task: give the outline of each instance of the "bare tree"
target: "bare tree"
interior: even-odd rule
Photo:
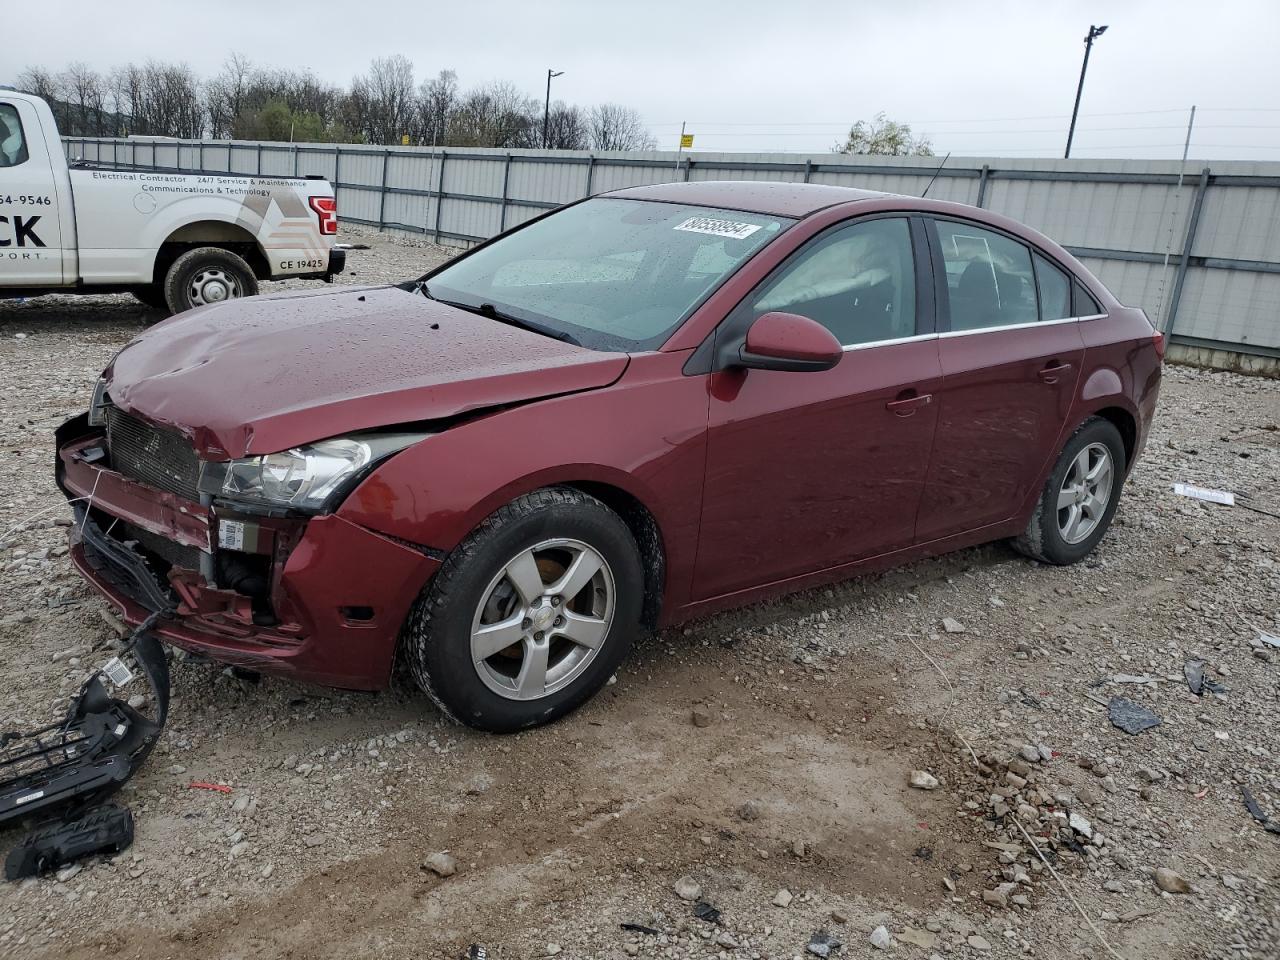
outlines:
[[[67,127],[70,119],[63,99],[62,78],[46,68],[30,67],[17,76],[17,84],[20,89],[43,98],[48,102],[60,129]]]
[[[536,146],[540,135],[541,115],[537,101],[520,93],[517,88],[508,83],[492,83],[471,91],[462,97],[450,121],[448,139],[451,145],[508,148],[527,148]]]
[[[458,89],[456,73],[452,70],[441,70],[436,77],[424,81],[419,89],[417,106],[418,110],[417,137],[420,143],[433,145],[445,143],[450,119],[458,105]]]
[[[244,109],[254,70],[252,63],[243,54],[234,53],[225,61],[222,70],[205,86],[205,101],[209,119],[210,135],[217,140],[232,137],[235,122]]]
[[[870,121],[859,121],[851,127],[845,142],[832,148],[834,152],[857,155],[919,156],[933,156],[932,144],[927,138],[914,136],[910,125],[887,119],[884,113],[880,112]]]
[[[66,104],[68,122],[60,127],[64,133],[74,136],[103,136],[105,119],[106,82],[102,76],[82,62],[77,61],[70,64],[58,77],[58,84]]]
[[[644,124],[638,112],[632,108],[616,104],[602,104],[592,108],[588,116],[589,143],[592,148],[602,150],[647,150],[656,148],[656,141]]]
[[[551,105],[547,120],[547,147],[553,149],[580,150],[590,147],[590,133],[587,113],[580,107],[557,101]]]
[[[367,103],[364,131],[369,142],[386,144],[399,143],[403,135],[409,133],[417,109],[413,63],[402,54],[388,57],[373,59],[368,74],[353,81],[353,94],[359,87]]]

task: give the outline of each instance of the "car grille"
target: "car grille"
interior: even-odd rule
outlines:
[[[198,483],[199,461],[190,441],[175,431],[154,426],[115,407],[108,407],[106,411],[107,444],[114,469],[125,476],[195,502],[199,501]]]

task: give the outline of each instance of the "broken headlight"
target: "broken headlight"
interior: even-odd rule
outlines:
[[[222,462],[204,462],[199,483],[200,492],[214,497],[243,503],[313,512],[320,511],[340,491],[345,490],[372,464],[429,435],[420,433],[359,436],[326,440],[277,453]]]

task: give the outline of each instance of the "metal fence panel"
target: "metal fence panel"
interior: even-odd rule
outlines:
[[[321,176],[336,184],[341,217],[349,221],[414,232],[450,245],[469,245],[585,195],[664,181],[727,179],[802,181],[916,195],[929,186],[929,197],[982,206],[1034,226],[1076,253],[1123,302],[1139,306],[1179,336],[1225,349],[1280,356],[1280,163],[1197,163],[987,158],[907,158],[824,155],[639,152],[613,153],[176,140],[141,138],[92,140],[65,139],[67,155],[110,166],[273,175]]]

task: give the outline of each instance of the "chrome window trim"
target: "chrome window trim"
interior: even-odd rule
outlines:
[[[990,332],[1025,329],[1070,323],[1078,323],[1084,321],[1104,318],[1107,314],[1098,314],[1081,317],[1062,318],[1048,321],[1036,321],[1014,324],[975,328],[970,330],[948,331],[941,332],[938,336],[946,338],[986,333]]]
[[[936,332],[920,334],[904,337],[846,345],[842,345],[842,351],[846,353],[859,350],[877,347],[889,346],[936,339],[941,335]]]

